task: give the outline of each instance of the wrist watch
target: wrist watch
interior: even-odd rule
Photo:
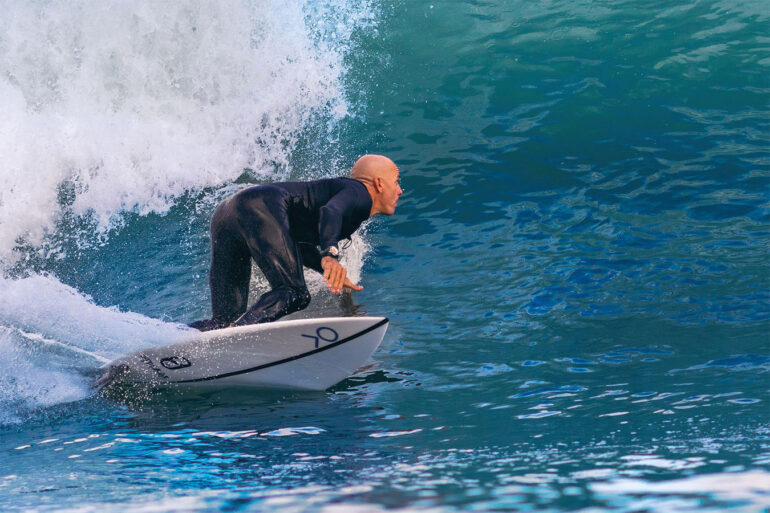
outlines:
[[[320,250],[320,245],[319,247],[321,258],[328,256],[338,260],[339,258],[339,249],[335,246],[330,246],[323,250]]]

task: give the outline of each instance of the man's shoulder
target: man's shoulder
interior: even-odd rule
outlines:
[[[329,183],[338,184],[342,186],[355,186],[355,184],[363,185],[363,183],[358,180],[348,177],[344,176],[335,177],[323,178],[311,181],[308,183]]]
[[[322,205],[330,201],[344,202],[354,208],[360,208],[366,210],[371,208],[371,198],[367,188],[361,181],[348,177],[332,177],[306,181],[289,181],[272,184],[286,191],[293,196],[305,198],[309,204]]]
[[[368,192],[364,183],[356,179],[348,177],[338,177],[330,179],[334,180],[342,186],[346,188],[350,188],[355,190],[358,192]]]
[[[311,181],[305,182],[311,188],[316,187],[322,189],[326,189],[334,195],[344,191],[349,191],[357,195],[368,192],[365,185],[358,180],[348,177],[340,176],[342,177],[336,177],[324,178]]]

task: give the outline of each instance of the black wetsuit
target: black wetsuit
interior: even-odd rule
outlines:
[[[242,325],[273,321],[285,315],[306,308],[310,301],[310,295],[304,280],[303,265],[322,273],[321,256],[318,247],[325,249],[349,237],[370,215],[372,201],[367,189],[361,182],[348,178],[334,178],[307,182],[288,182],[250,187],[240,191],[221,203],[214,212],[211,225],[212,253],[210,280],[213,319],[194,322],[190,326],[203,330],[217,329],[230,325]],[[247,312],[247,306],[252,257],[263,272],[273,290],[263,294]]]

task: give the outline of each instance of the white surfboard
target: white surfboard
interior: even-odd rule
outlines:
[[[95,381],[98,387],[115,382],[132,384],[198,386],[249,386],[311,390],[324,390],[348,377],[364,364],[381,342],[388,325],[388,319],[383,317],[345,317],[293,320],[283,321],[215,330],[201,333],[191,332],[191,339],[161,347],[149,348],[118,359],[104,366],[102,376]]]

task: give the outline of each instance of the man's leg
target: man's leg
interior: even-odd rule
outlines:
[[[262,295],[248,311],[232,324],[238,326],[273,321],[290,313],[306,308],[311,300],[305,283],[300,252],[290,233],[285,191],[267,186],[260,188],[259,194],[246,196],[239,202],[238,217],[243,237],[252,257],[267,278],[272,290]]]
[[[212,318],[191,323],[191,327],[204,331],[223,328],[229,325],[246,311],[248,299],[249,283],[251,271],[251,255],[248,247],[239,233],[231,200],[226,200],[216,210],[212,218],[211,228],[212,250],[211,264],[209,277],[212,305]]]
[[[212,264],[209,277],[212,302],[212,320],[222,327],[228,326],[246,311],[248,302],[249,284],[251,273],[251,256],[245,243],[238,237],[228,233],[221,237],[216,242],[212,241]]]

